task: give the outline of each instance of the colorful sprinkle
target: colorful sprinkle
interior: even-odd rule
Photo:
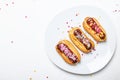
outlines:
[[[45,77],[48,78],[48,76]]]
[[[14,2],[11,3],[14,4]]]
[[[76,13],[76,16],[79,16],[79,13]]]
[[[28,18],[28,16],[25,16],[25,18]]]
[[[8,6],[8,4],[5,5]]]
[[[69,28],[70,28],[69,24],[68,27]]]
[[[78,26],[81,27],[81,25]]]
[[[37,72],[35,69],[34,72]]]
[[[68,24],[68,22],[65,23]]]
[[[13,41],[10,42],[13,43]]]
[[[83,56],[85,54],[80,54]]]
[[[31,76],[29,79],[30,80],[32,80]]]

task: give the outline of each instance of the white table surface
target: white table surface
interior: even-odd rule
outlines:
[[[120,36],[119,38],[120,30],[120,1],[118,0],[67,0],[0,0],[0,80],[120,80],[120,75],[119,77],[120,71]],[[44,46],[45,32],[47,27],[50,22],[54,17],[56,15],[60,12],[69,8],[76,7],[74,6],[79,6],[82,5],[93,5],[101,8],[107,12],[111,16],[112,22],[113,20],[115,30],[117,38],[117,48],[115,52],[115,54],[109,64],[102,70],[96,73],[88,75],[77,75],[66,72],[60,69],[53,64],[48,58],[45,51]]]

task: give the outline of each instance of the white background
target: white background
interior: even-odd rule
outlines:
[[[0,80],[30,80],[30,78],[33,80],[84,80],[119,80],[120,78],[119,73],[120,75],[120,36],[119,38],[120,30],[119,26],[120,24],[120,1],[118,0],[0,0]],[[76,6],[80,6],[81,5],[94,5],[99,7],[106,11],[111,17],[114,24],[115,31],[112,32],[116,32],[117,40],[117,48],[114,56],[110,63],[102,70],[94,74],[86,75],[77,75],[66,72],[60,69],[53,64],[48,58],[45,52],[44,45],[45,34],[47,26],[54,17],[56,15],[62,11]],[[116,12],[113,11],[116,10]]]

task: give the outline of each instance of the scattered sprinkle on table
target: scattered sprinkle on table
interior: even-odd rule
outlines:
[[[28,16],[25,16],[25,18],[28,18]]]
[[[8,6],[8,4],[5,5]]]
[[[48,76],[45,77],[48,78]]]
[[[34,72],[37,72],[35,69]]]
[[[65,23],[68,24],[68,22]]]
[[[31,76],[29,79],[30,80],[32,80]]]
[[[13,41],[10,42],[13,43]]]
[[[82,54],[81,54],[82,56],[84,55]]]
[[[81,27],[81,25],[78,26]]]
[[[69,28],[70,28],[69,24],[68,27]]]
[[[14,2],[11,3],[14,4]]]
[[[76,13],[76,16],[79,16],[79,13]]]

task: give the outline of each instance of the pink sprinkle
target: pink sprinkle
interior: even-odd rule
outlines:
[[[67,27],[70,28],[70,26]]]
[[[97,51],[95,50],[97,49],[93,48],[94,51]]]
[[[11,3],[14,4],[14,2]]]
[[[48,76],[45,77],[48,78]]]
[[[76,13],[76,16],[80,15],[78,14],[80,13]]]
[[[114,11],[117,12],[117,10]]]
[[[65,23],[68,24],[68,22]]]
[[[5,5],[8,6],[8,4]]]
[[[25,16],[25,18],[28,18],[28,16]]]
[[[78,16],[78,14],[75,15]]]
[[[13,43],[13,41],[10,42]]]
[[[81,27],[81,25],[78,26]]]

